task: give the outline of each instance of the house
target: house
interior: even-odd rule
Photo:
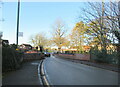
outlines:
[[[84,45],[82,47],[83,51],[89,52],[88,51],[92,48],[90,46]],[[73,46],[75,47],[71,47],[70,50],[72,50],[77,51],[79,48],[79,46]]]
[[[90,46],[84,45],[83,47],[84,51],[89,52],[91,48]]]
[[[29,44],[21,44],[19,47],[19,49],[28,50],[32,50],[32,46]]]
[[[79,51],[79,46],[75,46],[71,47],[67,49],[65,48],[64,50],[63,48],[61,49],[62,51],[63,52],[67,51],[65,52],[69,51],[73,53],[77,53],[75,52]],[[82,47],[83,51],[88,52],[90,51],[91,47],[86,45],[83,45]]]

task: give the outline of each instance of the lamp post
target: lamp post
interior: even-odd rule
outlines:
[[[118,3],[118,9],[119,13],[118,11],[118,16],[119,26],[119,30],[120,28],[120,0]]]
[[[16,43],[18,46],[18,40],[19,28],[19,20],[20,8],[20,0],[18,0],[18,4],[17,17],[17,31],[16,35],[17,34],[16,39]]]

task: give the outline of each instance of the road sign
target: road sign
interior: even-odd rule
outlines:
[[[21,37],[23,37],[23,32],[19,32],[18,36]]]

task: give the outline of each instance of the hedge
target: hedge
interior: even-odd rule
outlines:
[[[19,68],[22,61],[22,59],[23,53],[15,50],[15,49],[8,46],[7,47],[3,46],[2,49],[2,71],[5,72],[11,70],[15,70]]]

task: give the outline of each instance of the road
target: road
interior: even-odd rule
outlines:
[[[56,58],[53,56],[52,57],[48,57],[44,60],[43,64],[45,73],[46,73],[46,76],[48,80],[51,85],[117,85],[118,83],[118,73],[116,72],[111,71],[99,68],[86,65],[65,60],[64,59]]]

